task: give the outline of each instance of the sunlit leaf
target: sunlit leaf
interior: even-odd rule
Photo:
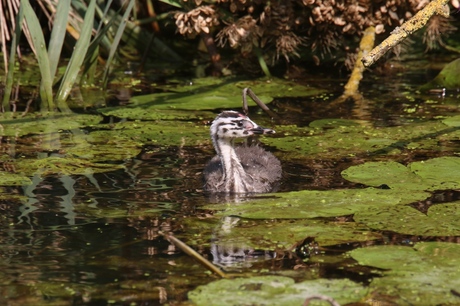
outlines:
[[[208,209],[213,209],[220,210],[219,215],[233,215],[247,218],[264,219],[290,219],[341,216],[353,214],[362,210],[373,209],[382,209],[383,207],[407,204],[427,198],[429,194],[423,191],[389,190],[368,188],[364,189],[351,189],[320,191],[308,190],[275,194],[272,198],[263,198],[245,201],[240,203],[230,205],[224,204],[214,204],[205,207]]]
[[[346,279],[339,279],[329,280],[325,279],[309,280],[298,283],[295,283],[293,279],[281,276],[258,276],[249,278],[226,279],[212,282],[204,286],[200,286],[188,294],[189,299],[193,301],[196,305],[271,305],[276,301],[276,305],[302,305],[305,300],[308,296],[320,294],[331,297],[341,304],[345,304],[353,302],[357,302],[366,294],[367,290],[362,286]],[[308,305],[331,305],[327,302],[314,300]]]
[[[399,163],[393,162],[369,162],[359,165],[350,167],[342,172],[342,176],[346,179],[354,182],[376,187],[383,185],[396,189],[409,190],[439,190],[456,189],[460,188],[460,157],[442,157],[411,163],[407,167]]]
[[[52,89],[53,78],[51,74],[48,54],[44,37],[40,23],[35,13],[28,0],[21,1],[21,6],[23,6],[24,13],[24,17],[28,25],[29,30],[31,34],[32,41],[35,48],[37,60],[40,68],[41,76],[42,82],[41,80],[40,94],[42,101],[42,111],[52,111],[54,107]]]
[[[67,21],[69,16],[70,8],[70,1],[59,1],[56,8],[56,12],[54,16],[53,27],[51,33],[48,50],[50,65],[50,73],[52,78],[56,77],[55,76],[58,65],[61,58],[61,52],[63,44],[65,39],[66,33]]]
[[[82,64],[85,58],[89,45],[92,34],[94,19],[96,0],[91,0],[91,1],[86,11],[80,36],[76,44],[60,86],[56,96],[56,103],[61,111],[69,111],[69,109],[65,102],[76,80]]]
[[[119,44],[127,23],[132,10],[134,6],[135,2],[134,0],[130,0],[125,10],[122,20],[118,26],[118,28],[114,38],[110,49],[108,58],[107,58],[102,79],[103,79],[103,87],[105,88],[107,84],[110,67],[114,58],[115,53],[118,49]]]
[[[456,236],[460,235],[460,225],[458,221],[460,218],[460,201],[441,204],[431,206],[426,214],[421,212],[414,208],[409,206],[385,207],[380,208],[379,211],[365,210],[358,211],[354,216],[355,221],[362,223],[371,228],[377,230],[391,231],[405,234],[423,236]]]
[[[458,304],[459,298],[450,291],[460,289],[460,260],[458,255],[460,251],[460,245],[455,243],[435,242],[416,243],[415,247],[386,245],[361,248],[351,251],[350,255],[362,265],[375,267],[381,269],[382,276],[374,278],[368,287],[372,291],[384,292],[388,296],[395,297],[394,303],[398,305],[453,305]],[[377,299],[373,303],[380,303]]]

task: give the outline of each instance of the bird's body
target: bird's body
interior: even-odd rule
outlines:
[[[280,180],[282,171],[280,162],[273,154],[256,145],[234,147],[234,140],[238,138],[242,138],[257,134],[273,134],[273,130],[260,127],[246,116],[234,111],[226,111],[217,116],[211,126],[211,136],[217,155],[209,162],[204,170],[204,175],[205,183],[204,188],[206,192],[213,193],[263,193],[272,191],[276,187],[276,183]]]

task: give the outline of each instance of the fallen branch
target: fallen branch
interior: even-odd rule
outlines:
[[[374,45],[375,37],[375,27],[369,27],[365,29],[365,30],[361,39],[358,53],[354,68],[349,79],[347,83],[344,87],[345,88],[344,95],[351,96],[358,93],[359,84],[363,77],[363,73],[365,69],[362,61],[363,57],[371,51]]]
[[[226,274],[213,264],[198,253],[183,242],[177,238],[167,233],[165,233],[161,231],[157,232],[164,237],[185,253],[189,255],[195,259],[201,264],[207,268],[211,271],[223,278],[228,278],[227,274]]]
[[[391,35],[376,47],[366,56],[361,59],[365,67],[369,67],[384,55],[385,53],[398,44],[407,37],[415,32],[425,26],[429,19],[435,14],[448,18],[449,16],[449,8],[447,4],[450,0],[434,0],[428,4],[414,16],[400,26],[395,28],[391,33]]]

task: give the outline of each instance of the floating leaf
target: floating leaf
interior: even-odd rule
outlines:
[[[341,304],[358,302],[368,291],[360,285],[346,279],[338,279],[332,280],[322,279],[312,280],[296,283],[291,278],[279,276],[259,276],[257,277],[230,279],[226,279],[215,281],[203,286],[200,286],[188,294],[189,299],[197,305],[273,305],[275,300],[277,305],[301,305],[308,296],[319,294],[326,295],[331,297]],[[330,305],[329,303],[315,300],[308,305]]]
[[[443,141],[458,140],[460,134],[454,129],[446,127],[443,123],[437,121],[412,124],[410,129],[399,126],[397,127],[374,128],[358,124],[354,121],[336,121],[332,119],[328,121],[312,122],[311,126],[319,127],[323,129],[286,126],[278,126],[274,127],[277,133],[276,137],[269,137],[263,142],[282,151],[290,158],[329,158],[334,159],[361,154],[368,156],[393,155],[399,155],[402,149],[423,149],[435,151],[453,151],[457,148],[440,147],[437,140],[442,139]]]
[[[22,186],[31,184],[31,181],[29,177],[24,175],[15,173],[11,173],[4,171],[0,171],[0,186]]]
[[[395,298],[394,304],[401,305],[435,305],[458,304],[460,298],[452,294],[451,291],[460,289],[460,256],[460,245],[455,243],[433,242],[416,243],[414,248],[402,246],[375,246],[357,249],[350,252],[351,257],[358,261],[360,265],[371,266],[384,270],[381,277],[374,278],[369,286],[370,290],[382,292]],[[380,302],[374,300],[374,304]]]
[[[379,230],[392,231],[403,234],[423,236],[460,236],[460,231],[460,201],[442,204],[438,204],[431,206],[426,215],[416,209],[409,206],[385,207],[381,208],[377,211],[369,210],[358,211],[354,216],[354,220],[364,224],[372,229]]]
[[[194,233],[194,239],[187,241],[193,245],[206,245],[211,241],[220,248],[224,248],[229,245],[232,252],[235,247],[267,250],[284,249],[288,249],[297,243],[308,237],[314,237],[316,242],[321,246],[333,245],[353,242],[374,240],[381,238],[380,234],[370,231],[361,224],[353,222],[336,222],[312,219],[284,220],[259,220],[241,219],[237,217],[225,217],[210,223],[210,220],[185,220],[185,222],[192,231],[187,233],[187,237]],[[285,228],[289,228],[288,232]]]
[[[141,112],[142,117],[155,119],[157,110],[211,110],[216,108],[241,110],[242,106],[242,90],[246,87],[250,87],[263,102],[268,103],[272,101],[274,97],[301,96],[309,96],[319,93],[319,90],[289,82],[281,79],[265,80],[240,81],[231,79],[202,78],[193,81],[192,85],[186,85],[170,86],[166,87],[170,92],[145,95],[132,97],[130,101],[133,105],[128,105],[125,112],[119,108],[107,108],[98,110],[105,115],[111,115],[126,118],[139,119],[132,116]],[[198,113],[195,118],[203,117],[203,113]],[[139,111],[133,112],[129,110],[137,107]],[[190,118],[193,113],[188,113],[187,117]],[[166,111],[165,115],[169,115]]]
[[[408,166],[409,169],[423,179],[425,185],[429,186],[428,190],[435,190],[458,189],[460,188],[460,157],[454,157],[444,156],[446,157],[435,158],[424,161],[410,163]]]
[[[52,174],[57,174],[70,175],[79,174],[84,175],[90,173],[97,173],[111,171],[119,169],[124,169],[123,165],[94,163],[85,160],[74,158],[48,157],[41,159],[24,159],[18,160],[14,163],[16,171],[27,176],[32,176],[36,174],[44,176]]]
[[[460,115],[456,115],[458,116],[451,116],[447,118],[442,120],[443,123],[449,126],[456,127],[460,127]]]
[[[395,189],[414,190],[439,190],[456,189],[460,188],[460,157],[441,157],[424,161],[411,163],[406,168],[404,165],[394,162],[369,162],[359,165],[350,167],[342,172],[342,176],[346,179],[350,181],[376,187],[378,186],[385,185]]]
[[[219,215],[234,215],[247,218],[266,219],[290,219],[340,216],[353,214],[361,210],[371,208],[378,208],[406,204],[425,199],[430,194],[420,191],[421,192],[414,191],[410,192],[398,190],[385,190],[370,188],[364,189],[354,189],[319,191],[315,191],[305,190],[296,192],[278,193],[272,198],[262,198],[236,204],[229,205],[223,204],[216,204],[205,206],[206,209],[215,209],[222,210]]]
[[[36,114],[29,114],[23,117],[13,119],[6,115],[0,115],[0,127],[1,125],[0,134],[2,136],[22,136],[30,134],[36,134],[57,132],[61,130],[70,130],[86,126],[92,126],[100,122],[102,118],[98,115],[68,114],[56,113],[56,114],[44,117]]]
[[[423,190],[422,178],[413,173],[406,167],[399,163],[390,161],[388,162],[369,162],[359,165],[350,167],[342,172],[342,177],[349,181],[375,187],[386,185],[391,188],[397,188]]]
[[[426,84],[421,87],[422,90],[428,90],[434,88],[440,88],[438,87],[449,89],[456,89],[460,88],[460,59],[456,59],[446,65],[441,71],[433,80]]]

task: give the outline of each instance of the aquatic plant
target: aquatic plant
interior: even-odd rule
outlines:
[[[40,69],[41,79],[40,89],[41,111],[53,111],[70,112],[66,100],[82,69],[87,73],[90,66],[96,64],[96,60],[99,55],[99,45],[107,41],[108,37],[107,33],[114,23],[115,18],[108,18],[107,14],[112,1],[108,2],[103,13],[94,0],[89,1],[88,5],[82,1],[55,1],[49,0],[38,2],[43,11],[52,21],[48,43],[46,43],[45,35],[36,11],[28,0],[2,3],[2,7],[8,6],[8,15],[1,16],[14,24],[9,55],[5,52],[7,37],[7,25],[2,22],[2,42],[6,74],[4,95],[2,105],[4,111],[10,111],[10,98],[14,75],[13,74],[15,64],[16,50],[20,44],[20,36],[22,32],[26,33],[26,38],[36,57]],[[103,84],[107,84],[108,72],[122,35],[127,23],[122,21],[119,24],[116,32],[110,43],[109,54],[105,67],[103,77]],[[75,40],[71,43],[73,50],[63,75],[56,74],[62,59],[62,49],[67,33],[71,33]],[[127,19],[136,1],[130,0],[125,9],[123,19]],[[95,21],[95,15],[98,10],[100,21]],[[53,85],[59,85],[58,89],[53,93]],[[106,26],[102,27],[103,22]]]

